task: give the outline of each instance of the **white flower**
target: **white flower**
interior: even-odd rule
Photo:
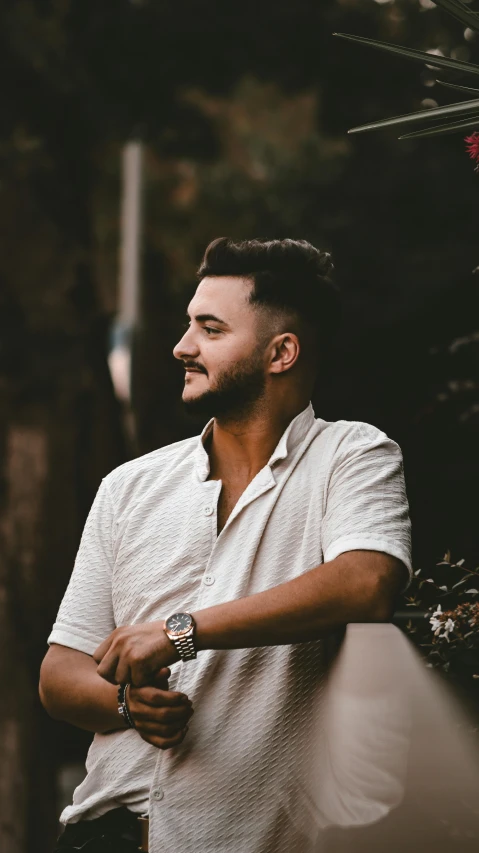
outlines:
[[[442,627],[444,628],[444,632],[439,634],[439,630],[435,632],[440,638],[444,638],[449,643],[449,634],[453,632],[455,624],[453,620],[449,618],[446,622]]]
[[[441,605],[439,604],[429,620],[431,626],[431,630],[434,632],[435,636],[439,635],[439,634],[443,627],[443,622],[441,621],[442,611]]]
[[[444,632],[443,636],[447,638],[448,640],[448,635],[454,631],[455,623],[451,618],[448,618],[444,626]]]
[[[450,617],[444,623],[441,619],[443,616],[441,605],[438,605],[432,616],[429,620],[430,625],[434,635],[445,639],[449,643],[449,635],[454,631],[455,623]]]

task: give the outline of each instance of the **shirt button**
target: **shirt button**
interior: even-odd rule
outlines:
[[[210,516],[213,514],[214,510],[215,509],[211,506],[209,505],[204,508],[204,513],[206,516]]]
[[[204,576],[203,581],[205,585],[209,586],[214,584],[215,582],[215,578],[213,575],[209,574]]]
[[[153,798],[158,801],[162,800],[164,796],[164,794],[163,790],[159,788],[159,789],[154,790],[152,794]]]

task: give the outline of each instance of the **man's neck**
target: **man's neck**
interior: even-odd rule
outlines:
[[[265,465],[266,465],[283,434],[292,420],[309,405],[307,401],[303,401],[280,412],[264,410],[253,414],[243,421],[227,422],[215,419],[207,448],[210,460],[210,479],[235,480],[247,485]]]

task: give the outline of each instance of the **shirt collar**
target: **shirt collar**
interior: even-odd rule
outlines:
[[[275,463],[285,459],[288,455],[302,443],[313,424],[315,420],[315,415],[311,402],[310,404],[292,420],[286,429],[279,441],[277,446],[269,460],[268,464],[271,468]]]
[[[297,447],[302,443],[315,421],[315,415],[311,402],[307,407],[292,420],[284,432],[267,464],[270,468],[278,462],[285,459]],[[210,464],[209,457],[204,445],[213,428],[214,417],[206,425],[198,438],[198,442],[195,454],[195,467],[199,480],[205,482],[210,472]]]

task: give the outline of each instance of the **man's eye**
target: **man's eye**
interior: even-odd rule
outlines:
[[[221,331],[218,329],[213,327],[209,327],[205,326],[204,329],[207,334],[210,335],[210,333],[218,333]]]

